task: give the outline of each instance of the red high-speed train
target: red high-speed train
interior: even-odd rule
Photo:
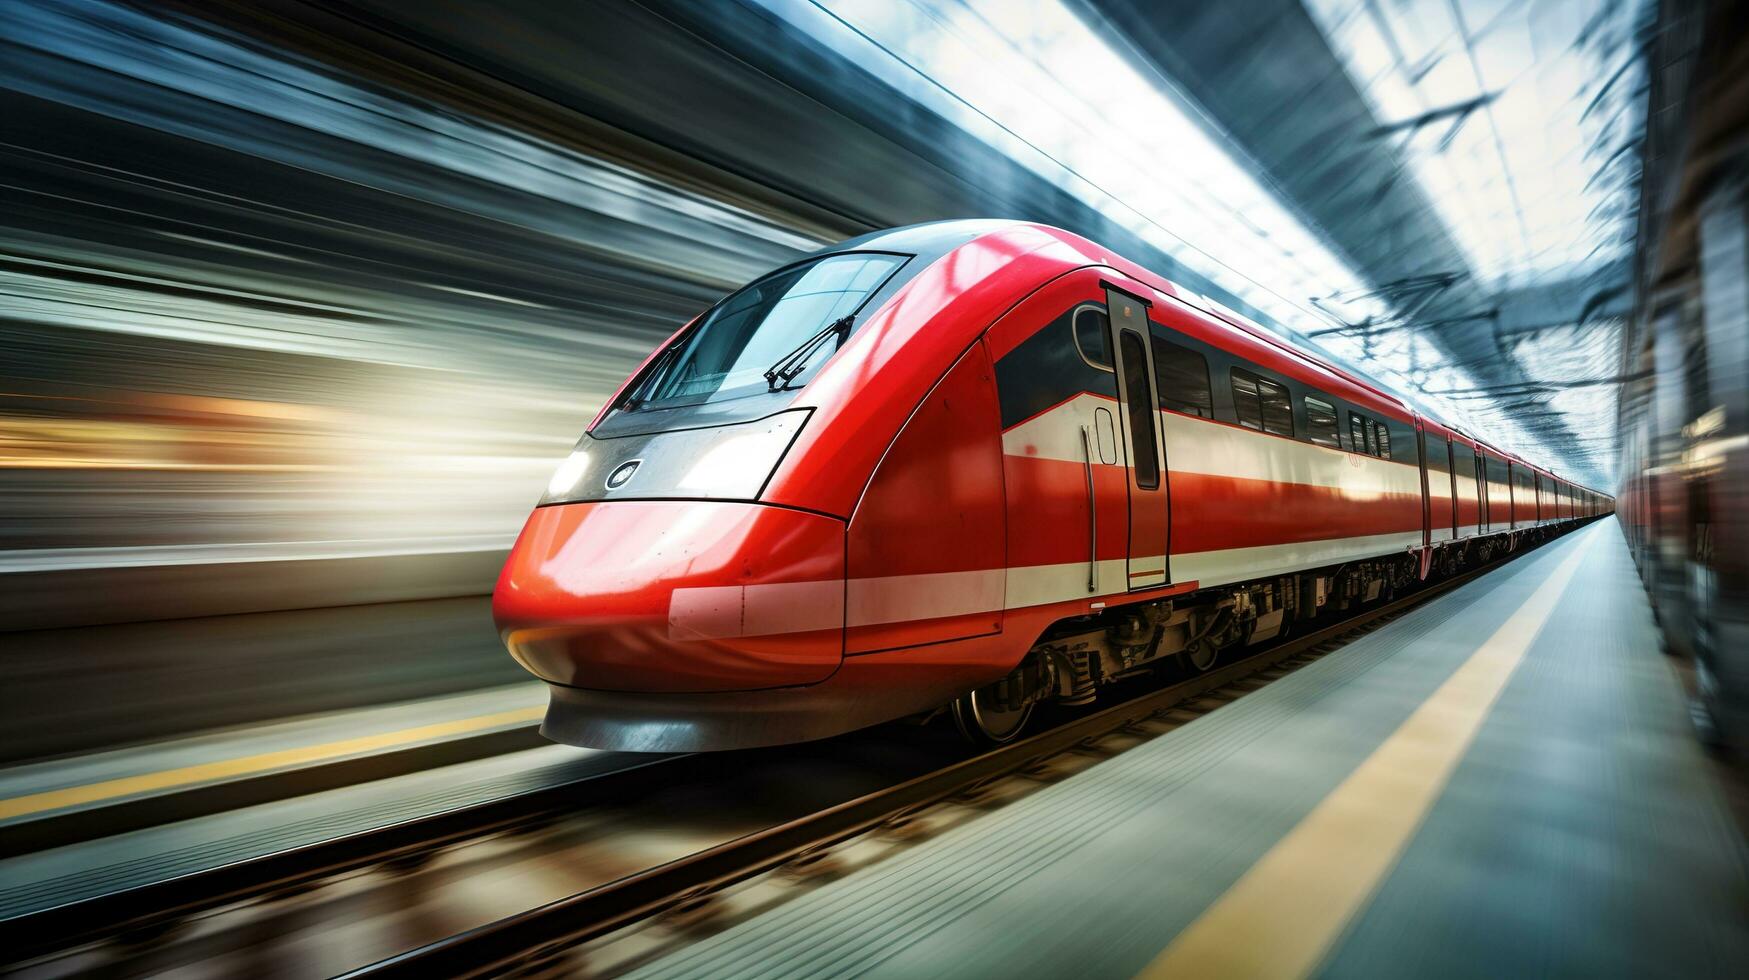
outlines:
[[[543,732],[559,742],[627,751],[713,750],[813,739],[946,707],[969,736],[994,743],[1013,738],[1041,701],[1091,702],[1103,683],[1174,658],[1196,671],[1210,668],[1223,648],[1268,639],[1323,611],[1343,609],[1610,511],[1611,500],[1453,428],[1090,241],[1058,229],[1019,222],[951,221],[870,234],[821,251],[758,279],[690,322],[647,359],[597,415],[522,531],[495,590],[494,615],[511,654],[552,689]]]

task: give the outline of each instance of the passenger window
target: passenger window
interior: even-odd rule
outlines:
[[[1340,449],[1339,431],[1336,410],[1331,404],[1307,395],[1303,400],[1308,426],[1308,437],[1312,443]]]
[[[1083,359],[1096,368],[1108,371],[1113,370],[1108,340],[1108,318],[1105,311],[1091,307],[1083,307],[1075,312],[1073,319],[1073,335],[1077,348]]]
[[[1350,430],[1351,452],[1366,452],[1365,422],[1361,416],[1351,412],[1349,416]]]
[[[1425,436],[1427,456],[1427,468],[1431,474],[1445,475],[1449,470],[1449,463],[1448,448],[1443,437],[1431,434]],[[1448,492],[1448,490],[1437,491],[1442,494]]]
[[[1389,430],[1387,423],[1376,423],[1378,450],[1378,455],[1382,458],[1387,460],[1392,458]]]
[[[1135,452],[1134,466],[1136,483],[1141,489],[1156,489],[1159,484],[1158,450],[1155,435],[1155,408],[1149,395],[1146,365],[1146,352],[1139,334],[1127,329],[1122,331],[1119,341],[1124,355],[1124,384],[1131,434],[1131,444]]]
[[[1365,451],[1370,455],[1378,456],[1378,451],[1376,433],[1376,425],[1371,418],[1363,418],[1365,434]]]
[[[1289,437],[1294,435],[1291,399],[1286,388],[1281,385],[1235,367],[1230,374],[1237,419],[1242,426]]]
[[[1203,354],[1153,336],[1152,343],[1154,352],[1159,404],[1160,408],[1212,419],[1212,392],[1206,360]]]
[[[1290,438],[1294,437],[1295,429],[1290,394],[1284,386],[1259,377],[1257,384],[1262,405],[1263,425],[1265,431]]]
[[[1231,373],[1231,384],[1236,417],[1240,425],[1257,430],[1262,431],[1262,414],[1261,401],[1258,394],[1255,376],[1234,368]]]

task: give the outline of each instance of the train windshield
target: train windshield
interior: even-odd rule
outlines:
[[[662,353],[645,378],[621,401],[621,411],[639,411],[705,404],[800,386],[840,345],[863,305],[906,260],[905,256],[880,253],[840,253],[786,268],[752,283],[715,306],[696,327]]]

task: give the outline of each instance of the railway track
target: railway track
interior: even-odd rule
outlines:
[[[486,836],[514,831],[571,811],[586,795],[593,806],[634,798],[660,781],[684,777],[703,766],[698,756],[655,756],[623,768],[489,801],[378,827],[56,906],[0,920],[0,948],[6,951],[5,961],[14,964],[89,942],[114,938],[133,944],[170,931],[192,916],[232,904],[284,894],[351,871],[384,865],[415,866],[447,847]]]
[[[1039,734],[732,840],[357,969],[352,976],[470,975],[536,968],[566,951],[674,909],[701,904],[725,889],[784,866],[804,865],[851,839],[912,819],[935,805],[1175,710],[1199,714],[1242,696],[1407,611],[1510,562],[1515,554],[1298,637],[1278,641],[1236,662],[1058,725]],[[297,892],[346,873],[376,867],[415,868],[448,848],[485,837],[527,829],[592,808],[631,802],[658,788],[701,778],[721,765],[712,755],[658,757],[607,773],[389,825],[0,920],[0,947],[15,966],[98,941],[145,944],[204,913]]]
[[[862,797],[480,927],[353,971],[348,977],[373,978],[539,973],[573,948],[674,910],[703,903],[720,891],[784,867],[818,860],[829,850],[857,837],[912,819],[927,808],[1007,776],[1037,767],[1054,757],[1202,699],[1204,712],[1236,699],[1317,659],[1413,608],[1476,579],[1527,552],[1518,552],[1297,638],[1286,639],[1239,661],[1057,726],[1039,734]]]

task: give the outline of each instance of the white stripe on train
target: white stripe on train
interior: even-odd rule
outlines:
[[[1007,568],[856,579],[675,589],[670,601],[668,632],[673,640],[697,640],[791,633],[928,620],[1083,600],[1092,603],[1126,593],[1133,566],[1125,558],[1099,560],[1094,590],[1088,589],[1088,561]],[[1208,587],[1342,562],[1401,553],[1420,544],[1420,531],[1171,555],[1170,570],[1173,582],[1195,582]],[[1138,558],[1136,568],[1148,576],[1161,578],[1162,555]]]

